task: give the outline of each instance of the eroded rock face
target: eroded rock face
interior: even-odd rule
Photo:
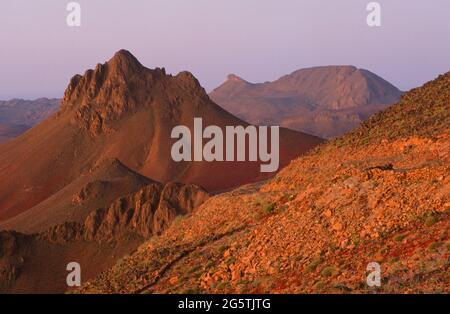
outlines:
[[[99,259],[100,266],[92,265],[85,266],[86,279],[99,273],[109,262],[104,260],[109,259],[115,261],[124,254],[128,254],[142,242],[142,238],[148,238],[161,233],[170,226],[175,218],[190,213],[211,196],[199,186],[176,183],[161,184],[153,181],[136,192],[117,199],[106,208],[99,208],[92,211],[83,222],[66,222],[52,227],[41,233],[31,234],[25,234],[13,231],[0,231],[0,292],[15,292],[42,291],[63,292],[67,287],[58,283],[61,274],[61,270],[65,270],[67,259],[76,258],[85,263],[94,255],[98,257],[100,251],[104,254]],[[54,274],[45,274],[48,263],[60,271]],[[48,282],[43,283],[42,279],[48,278]]]
[[[129,231],[134,232],[145,238],[159,234],[167,228],[176,217],[190,213],[209,198],[209,194],[201,188],[195,185],[187,185],[173,182],[165,185],[158,183],[151,183],[137,192],[120,198],[115,201],[107,208],[100,208],[91,212],[83,223],[68,222],[51,228],[40,236],[53,242],[61,242],[77,240],[98,241],[107,242],[115,239]]]
[[[2,291],[12,282],[19,276],[19,270],[24,261],[20,253],[20,243],[27,236],[11,231],[1,231],[0,234],[0,291]]]
[[[50,228],[45,232],[42,233],[38,236],[43,240],[47,240],[51,242],[65,242],[69,241],[82,240],[84,237],[84,225],[79,223],[73,222],[67,222]]]
[[[73,121],[78,123],[82,128],[87,130],[94,136],[109,130],[111,122],[120,118],[122,114],[133,107],[134,102],[129,101],[130,90],[134,80],[144,80],[139,76],[144,72],[144,68],[132,55],[125,51],[120,51],[108,62],[103,64],[99,64],[93,69],[87,70],[83,76],[79,75],[75,75],[70,81],[63,98],[61,105],[62,111],[75,110]],[[131,74],[132,70],[134,77],[132,80],[126,80],[124,75]]]
[[[186,185],[172,182],[165,185],[161,195],[157,209],[154,216],[154,231],[159,234],[170,225],[170,224],[176,216],[183,215],[193,212],[193,210],[199,206],[209,198],[209,194],[207,193],[201,188],[195,185]]]
[[[99,180],[95,180],[95,181],[90,182],[83,187],[78,193],[73,196],[72,201],[72,202],[76,204],[80,204],[84,202],[86,199],[96,197],[108,188],[111,184],[110,182],[106,181]]]
[[[189,93],[195,93],[200,90],[207,99],[206,94],[194,77],[183,72],[174,78],[166,73],[164,68],[149,69],[145,67],[129,52],[125,50],[120,50],[106,63],[97,65],[94,69],[89,69],[82,75],[75,75],[70,81],[61,103],[61,112],[74,110],[72,121],[77,124],[83,129],[88,130],[93,137],[103,133],[107,133],[113,130],[114,121],[118,121],[126,114],[132,113],[136,108],[150,104],[164,92],[170,80],[178,80],[186,85],[185,91]]]
[[[111,239],[127,229],[131,228],[139,234],[145,237],[153,234],[153,217],[155,212],[158,208],[158,204],[162,188],[160,184],[155,183],[147,186],[134,194],[119,198],[108,209],[99,209],[92,212],[87,218],[85,222],[85,237],[92,240],[95,239],[106,240]]]

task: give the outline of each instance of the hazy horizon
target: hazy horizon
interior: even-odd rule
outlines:
[[[68,1],[48,0],[29,2],[22,0],[5,0],[0,6],[0,39],[4,48],[0,51],[0,100],[15,98],[33,99],[42,97],[61,98],[71,77],[108,60],[119,49],[128,49],[146,68],[165,67],[168,73],[175,74],[184,70],[192,72],[208,92],[225,81],[227,75],[233,73],[251,82],[272,81],[301,68],[331,65],[351,65],[368,70],[380,76],[404,91],[420,85],[449,70],[450,43],[447,39],[450,29],[447,13],[450,9],[450,2],[443,0],[437,0],[432,3],[413,0],[408,2],[379,0],[382,8],[382,26],[373,28],[366,25],[366,5],[371,1],[351,0],[340,2],[320,0],[286,0],[282,2],[273,0],[222,0],[214,1],[158,0],[150,1],[136,0],[132,4],[115,0],[78,1],[81,5],[81,27],[68,27],[66,23]]]

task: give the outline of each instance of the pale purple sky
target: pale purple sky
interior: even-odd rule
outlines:
[[[60,97],[72,76],[107,60],[118,50],[123,48],[129,50],[147,67],[165,67],[168,72],[175,74],[183,70],[191,71],[208,91],[221,84],[229,73],[235,73],[250,81],[259,82],[276,79],[299,68],[323,65],[353,65],[373,71],[403,90],[417,86],[450,69],[450,0],[378,0],[382,8],[382,27],[372,29],[366,25],[366,6],[371,0],[154,0],[79,0],[82,10],[82,27],[69,28],[66,24],[66,5],[71,1],[59,0],[0,0],[0,99],[48,97]]]

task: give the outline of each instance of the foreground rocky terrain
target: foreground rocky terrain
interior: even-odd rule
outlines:
[[[185,218],[177,220],[163,233],[140,246],[138,250],[84,285],[78,292],[83,293],[343,293],[409,293],[414,292],[437,293],[450,293],[449,259],[450,247],[449,231],[450,189],[450,71],[435,80],[405,94],[399,103],[376,115],[351,133],[322,145],[307,155],[295,160],[275,177],[266,182],[244,186],[230,192],[214,196]],[[366,284],[366,268],[369,262],[378,262],[381,266],[382,287],[369,288]]]

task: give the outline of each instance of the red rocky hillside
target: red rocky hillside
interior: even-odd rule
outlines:
[[[85,285],[79,292],[124,293],[173,293],[184,292],[213,293],[406,293],[414,292],[449,293],[450,211],[450,71],[435,80],[405,94],[397,104],[373,117],[352,133],[319,147],[309,154],[294,161],[268,183],[248,185],[211,198],[190,215],[174,224],[160,236],[144,244],[133,254]],[[381,287],[368,287],[366,283],[366,267],[372,261],[381,265]]]

